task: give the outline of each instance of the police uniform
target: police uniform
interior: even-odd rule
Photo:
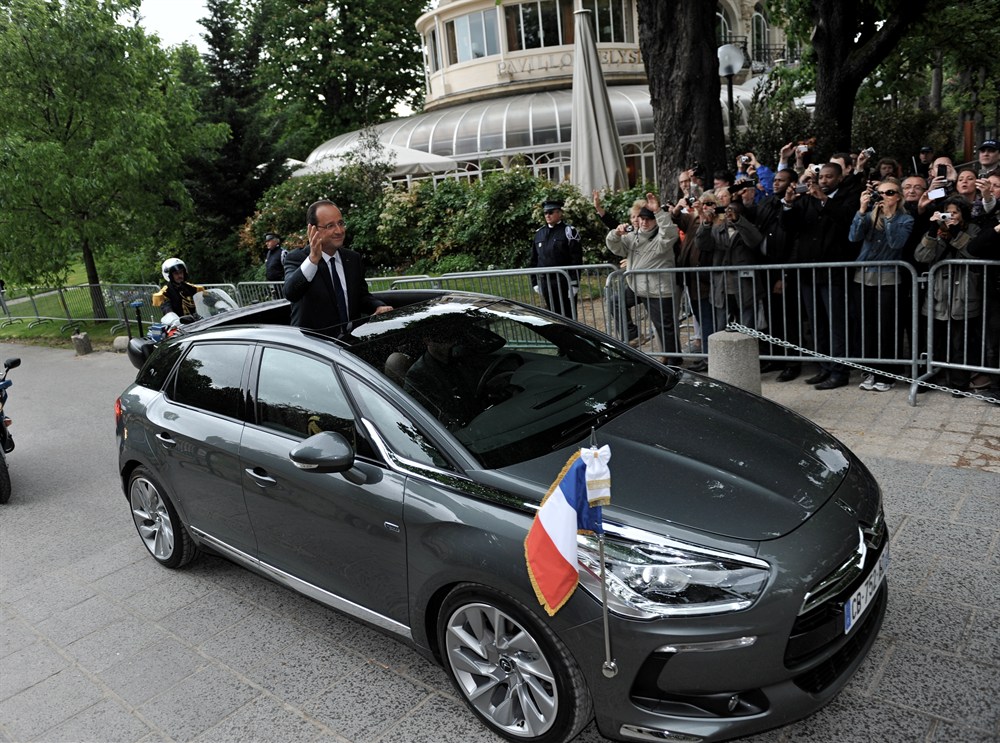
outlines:
[[[534,235],[529,266],[535,268],[578,266],[582,264],[582,244],[578,231],[561,220],[552,226],[547,224],[538,229]],[[532,284],[545,303],[546,308],[568,317],[573,317],[577,290],[577,272],[568,272],[573,281],[569,281],[562,273],[532,274]],[[549,200],[543,204],[543,211],[557,209],[562,210],[563,202]]]

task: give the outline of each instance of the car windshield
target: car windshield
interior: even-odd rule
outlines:
[[[507,301],[451,295],[377,316],[355,330],[350,351],[378,369],[445,425],[484,467],[496,468],[524,461],[584,439],[597,426],[676,383],[676,374],[634,352],[623,350],[601,334]]]
[[[211,317],[240,307],[227,292],[221,289],[215,288],[209,288],[204,291],[195,293],[193,298],[197,314],[203,318]]]

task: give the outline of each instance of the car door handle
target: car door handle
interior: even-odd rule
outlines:
[[[267,475],[264,471],[257,468],[246,468],[245,471],[250,477],[254,479],[257,484],[262,487],[267,487],[276,485],[276,480]]]
[[[155,435],[156,439],[165,447],[168,448],[172,448],[176,447],[177,443],[173,439],[169,433],[162,432]]]

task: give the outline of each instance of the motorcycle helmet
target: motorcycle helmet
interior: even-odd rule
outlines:
[[[170,258],[163,262],[161,268],[161,272],[165,280],[169,282],[171,280],[170,275],[171,271],[177,268],[180,268],[187,272],[186,266],[183,261],[175,257],[174,258]]]

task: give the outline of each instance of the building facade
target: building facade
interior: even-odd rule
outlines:
[[[472,177],[519,162],[553,181],[562,181],[569,173],[575,10],[588,9],[631,184],[654,179],[652,107],[639,45],[636,0],[441,0],[435,8],[419,18],[416,26],[423,40],[426,91],[424,112],[375,126],[380,141],[399,147],[454,159],[456,169],[448,175],[428,173],[425,177]],[[737,105],[745,110],[755,76],[795,58],[780,31],[771,27],[764,4],[747,0],[722,0],[717,7],[717,43],[741,46],[747,62],[737,78]],[[358,131],[334,137],[313,151],[306,162],[313,165],[327,157],[338,157],[359,146]],[[728,128],[728,112],[723,104],[724,123]]]

